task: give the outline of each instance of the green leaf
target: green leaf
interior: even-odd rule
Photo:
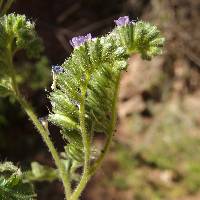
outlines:
[[[104,37],[96,38],[88,41],[84,44],[75,48],[70,58],[67,59],[63,64],[64,72],[56,74],[55,77],[54,82],[56,86],[50,96],[52,107],[52,112],[49,117],[49,120],[60,127],[62,135],[69,143],[66,148],[66,150],[70,158],[79,162],[83,161],[84,151],[81,132],[80,129],[80,121],[79,117],[80,111],[80,103],[84,101],[85,105],[85,115],[86,131],[90,139],[94,133],[98,133],[107,135],[111,122],[112,110],[111,106],[115,99],[115,91],[118,78],[121,72],[127,68],[127,61],[130,56],[135,53],[140,53],[143,59],[149,60],[156,55],[160,55],[164,40],[157,28],[157,27],[141,21],[140,21],[135,24],[131,23],[129,25],[117,27],[109,34]],[[86,95],[84,96],[82,92],[86,87]]]
[[[40,38],[37,35],[35,31],[35,24],[26,19],[25,15],[11,14],[7,15],[5,15],[1,17],[0,18],[0,96],[7,96],[11,94],[10,77],[12,77],[16,75],[14,70],[12,68],[12,60],[15,53],[21,50],[25,50],[28,56],[34,58],[38,58],[40,55],[43,49]],[[34,77],[38,78],[41,84],[41,78],[39,74],[39,73]],[[38,68],[40,65],[39,63],[37,66],[37,72],[39,72]],[[44,59],[43,62],[44,64]]]
[[[20,169],[12,164],[11,162],[6,162],[4,163],[0,163],[0,199],[4,200],[34,200],[36,196],[33,190],[33,186],[29,183],[24,182],[23,177],[23,175]]]
[[[4,15],[4,16],[0,18],[0,47],[0,51],[4,51],[10,46],[13,53],[14,53],[19,50],[24,49],[26,50],[28,55],[31,57],[38,57],[42,50],[43,50],[43,46],[41,45],[41,41],[38,37],[35,31],[35,24],[30,21],[26,19],[25,15],[14,14],[10,14],[8,15]],[[0,57],[3,60],[6,59],[1,56]]]
[[[3,77],[5,78],[1,78],[0,81],[0,97],[5,97],[10,95],[11,93],[12,95],[12,90],[11,79],[8,77]]]
[[[124,26],[116,27],[111,34],[111,37],[115,38],[115,39],[119,45],[123,46],[127,51],[128,54],[136,53],[140,53],[143,59],[149,60],[153,57],[162,53],[162,49],[165,39],[161,36],[160,32],[156,26],[146,22],[140,21],[136,22],[138,23],[133,23],[128,26]]]
[[[59,178],[59,175],[57,170],[47,166],[42,165],[37,162],[32,162],[31,165],[31,171],[26,172],[25,177],[27,180],[32,181],[47,181],[51,182]]]

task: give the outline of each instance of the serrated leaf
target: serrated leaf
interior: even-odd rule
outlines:
[[[20,169],[12,164],[11,162],[6,162],[4,163],[0,163],[0,199],[5,200],[34,200],[36,196],[33,189],[33,186],[29,183],[24,182],[23,177],[23,175]]]
[[[80,103],[84,100],[85,114],[84,118],[86,131],[90,139],[94,132],[95,133],[108,134],[111,122],[112,110],[112,106],[111,106],[115,99],[116,86],[118,83],[118,78],[122,70],[126,70],[128,57],[134,53],[140,53],[143,59],[149,60],[154,56],[160,54],[164,40],[158,31],[157,27],[145,22],[140,21],[136,23],[131,23],[125,26],[116,27],[112,32],[104,37],[96,38],[89,40],[83,44],[75,48],[71,56],[62,65],[64,72],[56,74],[56,86],[50,96],[52,107],[52,112],[49,117],[50,121],[59,126],[64,137],[69,143],[66,148],[66,150],[70,158],[79,162],[83,162],[84,151],[80,126]],[[86,94],[84,97],[81,90],[86,87]]]
[[[35,24],[30,21],[26,19],[25,15],[13,14],[10,14],[0,17],[0,52],[1,52],[0,56],[0,60],[1,62],[5,61],[4,64],[7,64],[8,54],[9,51],[13,54],[18,51],[22,49],[26,50],[28,56],[36,58],[38,57],[43,49],[43,47],[40,40],[35,31]],[[11,49],[8,49],[8,47],[11,47]]]

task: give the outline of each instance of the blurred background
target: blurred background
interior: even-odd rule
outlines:
[[[75,0],[16,0],[10,11],[22,14],[35,21],[38,33],[42,39],[45,47],[44,56],[39,61],[26,59],[23,52],[16,56],[15,62],[18,67],[18,80],[21,84],[21,89],[24,95],[34,106],[39,116],[45,116],[50,108],[47,97],[48,93],[45,89],[49,90],[51,82],[51,64],[61,64],[72,51],[68,41],[74,36],[80,35],[90,32],[95,36],[101,35],[111,30],[115,26],[112,20],[124,15],[128,15],[133,19],[145,20],[157,25],[166,38],[166,42],[163,55],[155,58],[150,62],[143,61],[138,55],[132,55],[128,72],[123,74],[119,99],[118,120],[118,130],[115,136],[111,150],[102,167],[90,182],[83,195],[81,200],[200,200],[200,194],[200,56],[200,11],[200,0]],[[31,161],[37,161],[43,164],[53,166],[53,162],[46,147],[29,120],[15,103],[13,99],[7,98],[0,98],[0,161],[10,160],[24,169],[29,169]],[[38,194],[38,200],[63,200],[62,185],[56,181],[52,183],[36,183],[36,190]],[[62,141],[55,127],[51,127],[57,148],[62,151]]]

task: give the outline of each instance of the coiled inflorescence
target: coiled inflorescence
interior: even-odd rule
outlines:
[[[116,86],[119,75],[127,66],[127,61],[128,57],[135,53],[140,53],[144,59],[151,59],[152,57],[161,53],[161,47],[163,46],[164,40],[156,26],[154,26],[148,23],[141,21],[134,23],[131,22],[128,16],[125,16],[115,20],[116,26],[112,32],[103,37],[92,38],[91,34],[86,35],[73,38],[70,42],[74,49],[72,55],[62,64],[63,71],[59,67],[53,70],[63,73],[58,73],[56,77],[56,86],[50,96],[52,107],[52,112],[49,117],[50,121],[57,125],[61,128],[61,132],[63,136],[68,142],[66,150],[70,159],[82,162],[84,154],[84,147],[80,125],[80,106],[76,106],[84,102],[85,111],[84,116],[85,128],[91,144],[94,133],[103,133],[106,135],[110,134],[109,131],[110,125],[112,118],[112,105],[115,98]]]

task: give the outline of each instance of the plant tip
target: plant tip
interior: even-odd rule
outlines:
[[[129,16],[122,16],[124,17],[120,17],[116,20],[114,20],[114,21],[117,26],[124,26],[130,24],[130,21]]]
[[[92,39],[92,37],[91,33],[88,33],[88,34],[84,36],[80,36],[74,37],[70,40],[70,44],[75,48],[81,46],[82,45],[86,42]]]

